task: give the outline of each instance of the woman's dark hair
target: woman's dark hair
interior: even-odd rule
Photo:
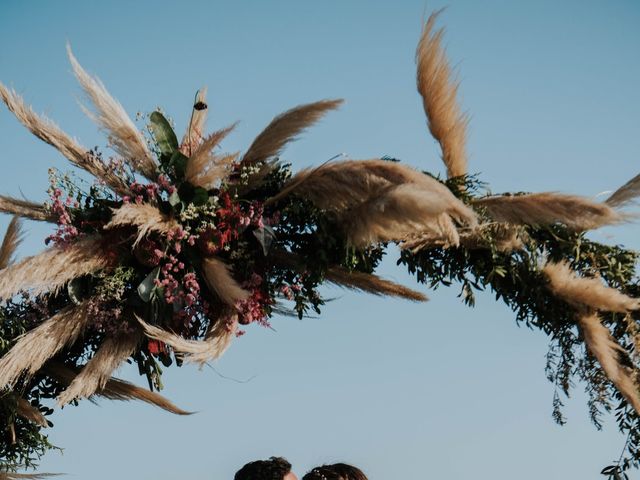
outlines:
[[[234,476],[234,480],[282,480],[291,470],[291,464],[285,459],[281,457],[272,457],[267,460],[259,460],[248,463],[241,468]]]
[[[317,467],[308,472],[301,480],[368,480],[366,476],[359,468],[343,463],[338,463],[330,465],[325,465]]]

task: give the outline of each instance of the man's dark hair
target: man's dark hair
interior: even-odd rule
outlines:
[[[325,465],[317,467],[308,472],[301,480],[368,480],[365,474],[359,468],[343,463],[338,463],[331,465]]]
[[[234,480],[282,480],[291,470],[291,464],[285,459],[281,457],[272,457],[267,460],[259,460],[248,463],[241,468],[234,476]]]

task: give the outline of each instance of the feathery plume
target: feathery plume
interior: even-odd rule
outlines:
[[[443,28],[434,32],[434,25],[440,12],[436,12],[430,16],[423,30],[416,52],[417,74],[417,88],[423,100],[423,105],[427,118],[428,128],[435,139],[439,142],[442,152],[442,159],[447,169],[448,178],[467,174],[466,133],[468,122],[468,116],[460,111],[457,101],[459,83],[454,79],[442,44]]]
[[[92,273],[110,266],[112,261],[103,247],[99,238],[89,237],[80,240],[71,245],[63,247],[58,246],[50,248],[37,255],[29,257],[4,269],[0,278],[0,299],[8,299],[22,290],[31,289],[34,295],[39,295],[48,291],[54,292],[71,280],[86,274]]]
[[[232,171],[232,166],[239,156],[239,152],[238,152],[221,155],[211,155],[209,158],[209,163],[206,169],[197,175],[194,176],[190,182],[194,185],[204,188],[208,190],[215,188],[220,181],[226,179]]]
[[[3,269],[14,262],[15,251],[22,240],[21,221],[18,216],[14,216],[8,227],[0,247],[0,269]]]
[[[201,365],[221,357],[229,346],[235,334],[237,322],[235,321],[237,317],[233,316],[230,320],[223,318],[218,319],[208,333],[203,341],[189,340],[177,335],[144,322],[141,318],[136,317],[148,337],[165,343],[178,353],[185,354],[185,360],[191,362],[197,363]]]
[[[44,205],[3,195],[0,195],[0,212],[7,213],[38,221],[44,221],[54,223],[56,219],[45,207]]]
[[[230,164],[237,158],[237,154],[229,155],[216,155],[211,151],[235,128],[236,124],[230,126],[215,132],[207,137],[194,152],[189,159],[186,167],[185,176],[186,180],[194,185],[209,189],[214,186],[216,181],[226,176]]]
[[[402,241],[415,232],[429,233],[432,237],[443,239],[443,245],[450,246],[459,246],[459,237],[458,232],[451,218],[445,211],[449,206],[445,199],[431,191],[422,189],[416,185],[408,184],[391,187],[378,198],[370,200],[352,209],[346,211],[342,220],[349,242],[353,245],[360,248],[380,242],[394,241],[398,242]]]
[[[580,231],[589,230],[624,221],[625,217],[605,203],[595,202],[584,197],[547,192],[519,195],[501,195],[482,198],[473,201],[473,206],[485,208],[488,215],[496,221],[520,225],[525,224],[537,226],[561,223],[574,230]]]
[[[103,84],[98,78],[90,76],[82,67],[73,54],[70,45],[67,43],[67,52],[75,75],[95,109],[95,114],[83,107],[85,113],[105,131],[114,150],[121,155],[134,169],[150,179],[155,179],[157,175],[157,166],[142,134],[135,126],[120,103],[110,95]]]
[[[25,399],[20,397],[17,402],[17,414],[22,417],[42,427],[47,427],[48,423],[46,419],[42,413],[38,409],[33,406]]]
[[[296,194],[311,201],[319,207],[336,213],[339,221],[344,227],[351,243],[359,247],[382,241],[403,241],[410,235],[421,232],[427,232],[435,238],[442,238],[450,245],[458,245],[458,233],[451,219],[472,228],[476,226],[477,220],[474,212],[452,194],[447,187],[433,178],[399,163],[379,160],[330,162],[311,170],[304,170],[293,177],[283,191],[287,194]]]
[[[616,208],[621,207],[635,200],[640,194],[640,175],[637,175],[630,180],[613,193],[605,202],[608,206]]]
[[[627,353],[613,338],[608,328],[603,325],[598,315],[594,313],[586,313],[578,316],[578,323],[582,330],[587,347],[591,353],[598,361],[606,375],[636,412],[640,414],[640,398],[637,385],[632,376],[629,368],[621,364],[621,359],[627,358]]]
[[[597,310],[622,313],[640,309],[640,300],[632,298],[613,288],[607,286],[598,278],[588,278],[578,277],[567,262],[552,263],[548,262],[542,270],[549,280],[549,287],[553,294],[570,304],[579,307],[589,307]]]
[[[53,476],[57,476],[62,475],[57,473],[38,473],[28,474],[24,473],[4,472],[0,472],[0,480],[16,480],[20,479],[27,480],[40,480],[48,478]]]
[[[250,296],[250,293],[242,288],[232,276],[230,271],[230,267],[220,260],[214,257],[210,257],[203,260],[203,271],[206,282],[210,290],[216,294],[225,304],[234,307],[238,301],[245,300]]]
[[[138,236],[133,245],[135,246],[146,236],[151,232],[166,234],[174,228],[178,226],[176,220],[164,214],[154,206],[148,203],[138,204],[131,203],[123,204],[119,209],[113,209],[113,215],[110,221],[104,228],[109,229],[122,226],[130,225],[134,225],[138,227]]]
[[[318,121],[325,113],[336,108],[344,101],[340,100],[323,100],[313,103],[297,106],[275,117],[270,123],[255,139],[241,160],[244,165],[250,165],[277,156],[287,143],[293,140],[303,131]]]
[[[89,321],[87,313],[89,303],[85,301],[81,304],[67,307],[21,337],[11,349],[0,360],[0,388],[13,386],[23,372],[34,375],[44,364],[48,360],[64,347],[72,345],[80,336]]]
[[[91,359],[73,380],[67,389],[58,396],[57,401],[60,407],[78,398],[89,398],[97,392],[102,390],[110,379],[113,372],[134,352],[142,337],[139,331],[134,334],[123,334],[108,338],[103,343]]]
[[[203,139],[206,120],[208,112],[208,106],[206,102],[207,87],[204,87],[197,92],[188,128],[184,135],[180,145],[181,152],[187,156],[191,156],[193,151]]]
[[[397,297],[419,302],[423,302],[428,300],[427,296],[422,293],[408,288],[404,286],[382,278],[376,275],[355,271],[350,271],[341,267],[332,267],[327,270],[325,276],[326,280],[337,285],[356,290],[358,290],[377,295],[383,295]]]
[[[174,414],[181,415],[190,415],[194,412],[189,412],[179,408],[160,394],[151,391],[137,386],[126,381],[111,377],[106,383],[103,388],[96,391],[94,395],[106,398],[110,400],[128,401],[133,400],[138,400],[156,406]],[[58,363],[50,363],[45,367],[46,371],[60,383],[69,386],[78,373],[63,365]]]
[[[120,194],[128,192],[128,188],[125,182],[112,171],[98,158],[90,154],[88,150],[65,133],[53,122],[46,117],[37,115],[14,90],[8,88],[0,82],[0,97],[14,115],[30,132],[43,141],[55,148],[73,164],[87,171],[96,177],[102,180]]]

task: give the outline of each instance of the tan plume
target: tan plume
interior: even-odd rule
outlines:
[[[166,234],[173,229],[178,226],[177,221],[163,213],[156,207],[150,204],[146,203],[139,204],[135,203],[123,204],[119,209],[113,209],[113,215],[110,221],[104,228],[109,229],[123,226],[132,225],[138,227],[138,236],[134,243],[134,246],[141,240],[151,232]]]
[[[191,184],[208,189],[212,188],[218,180],[222,179],[228,174],[230,164],[237,158],[237,154],[229,155],[218,155],[213,153],[213,149],[235,128],[236,124],[217,131],[207,137],[192,154],[188,161],[185,173],[185,177]]]
[[[144,322],[141,318],[137,317],[138,321],[142,326],[147,336],[151,338],[162,342],[169,346],[175,351],[181,354],[185,354],[184,359],[187,361],[197,363],[201,365],[210,361],[217,359],[222,356],[230,344],[235,335],[236,321],[236,317],[232,315],[229,320],[222,318],[218,319],[215,324],[209,331],[203,341],[193,340],[188,340],[183,337]]]
[[[29,131],[41,140],[55,148],[73,164],[87,171],[99,179],[103,181],[117,192],[121,194],[128,191],[126,183],[98,158],[65,133],[53,122],[47,118],[35,113],[14,90],[8,88],[0,82],[0,97],[8,108]]]
[[[589,230],[624,221],[625,217],[606,204],[593,201],[584,197],[547,192],[517,195],[501,195],[482,198],[473,201],[473,206],[484,208],[489,216],[495,221],[521,225],[525,224],[537,226],[561,223],[572,229],[580,231]]]
[[[640,300],[632,298],[613,288],[607,286],[598,278],[590,278],[578,277],[567,262],[552,263],[548,262],[542,270],[549,280],[549,287],[553,294],[570,304],[579,307],[586,307],[603,311],[625,313],[629,311],[640,309]]]
[[[242,159],[243,164],[248,165],[267,160],[278,155],[287,143],[293,140],[303,131],[318,121],[330,110],[336,109],[341,104],[343,100],[324,100],[313,103],[297,106],[275,117],[270,123],[254,140]]]
[[[468,116],[461,111],[458,105],[457,98],[459,83],[454,79],[442,43],[443,29],[434,31],[435,22],[440,12],[436,12],[430,16],[423,30],[416,52],[417,74],[417,87],[422,99],[429,129],[434,138],[439,142],[442,152],[442,158],[447,170],[447,176],[452,177],[467,174],[466,133],[468,122]]]
[[[58,473],[36,473],[30,474],[24,473],[4,472],[0,472],[0,480],[16,480],[20,479],[25,480],[42,480],[50,477],[62,475]]]
[[[404,241],[408,236],[425,232],[445,240],[448,245],[458,245],[458,232],[452,220],[468,228],[474,228],[477,223],[475,213],[452,194],[447,187],[435,179],[400,163],[381,160],[330,162],[311,170],[303,170],[294,176],[283,190],[287,195],[294,194],[310,200],[320,208],[334,212],[338,221],[344,228],[352,244],[359,247],[382,241]]]
[[[103,129],[108,136],[109,141],[114,150],[122,156],[134,169],[150,179],[155,179],[158,173],[156,164],[148,148],[144,137],[131,120],[120,103],[110,95],[103,84],[98,78],[90,76],[81,66],[73,54],[70,45],[67,45],[67,52],[75,75],[93,106],[96,113],[91,112],[84,107],[85,113]]]
[[[8,299],[20,291],[30,289],[35,296],[47,292],[55,292],[69,281],[75,278],[109,267],[112,261],[98,237],[89,237],[76,241],[73,245],[52,247],[37,255],[29,257],[4,269],[0,278],[0,299]]]
[[[424,302],[428,300],[427,296],[420,292],[408,288],[404,286],[382,278],[376,275],[355,271],[349,271],[341,267],[332,267],[327,270],[325,277],[327,281],[348,288],[363,291],[371,294],[398,297],[414,301]]]
[[[15,216],[11,221],[8,227],[0,247],[0,269],[3,269],[14,262],[14,256],[17,248],[22,240],[21,221],[19,217]]]
[[[205,279],[209,289],[213,292],[227,305],[234,307],[238,301],[246,300],[251,294],[242,288],[232,276],[229,266],[220,260],[214,257],[205,258],[202,266]]]
[[[17,343],[0,360],[0,387],[12,387],[23,373],[32,374],[40,370],[44,363],[62,349],[75,343],[84,330],[89,321],[87,313],[89,304],[85,302],[80,305],[67,307],[18,339]]]
[[[586,345],[590,352],[598,361],[603,370],[609,379],[638,414],[640,414],[640,398],[637,385],[633,378],[631,369],[622,364],[621,359],[627,358],[627,353],[613,338],[608,328],[603,325],[598,315],[594,313],[584,313],[578,316],[578,323],[583,333]]]
[[[111,400],[125,401],[138,400],[156,406],[174,414],[181,415],[190,415],[194,412],[189,412],[181,409],[161,395],[123,380],[111,377],[106,383],[103,388],[95,392],[94,397],[99,396]],[[45,366],[46,371],[60,383],[69,386],[78,373],[67,367],[58,363],[52,363]]]
[[[0,212],[7,213],[38,221],[55,222],[55,217],[46,209],[44,205],[3,195],[0,195]]]
[[[624,206],[631,202],[635,201],[638,196],[640,196],[640,175],[637,175],[630,180],[613,193],[605,202],[608,205],[615,208]]]
[[[184,135],[180,145],[180,149],[185,155],[190,157],[193,152],[204,138],[205,125],[209,110],[206,101],[207,87],[203,87],[197,92],[188,128]]]
[[[134,352],[142,337],[139,331],[132,333],[122,334],[107,338],[77,376],[73,380],[67,389],[58,396],[57,403],[62,406],[78,398],[89,398],[98,391],[102,391],[107,383],[111,378],[112,373]]]
[[[42,427],[47,427],[48,423],[46,419],[42,413],[38,409],[32,405],[25,399],[20,397],[17,401],[17,408],[16,413],[20,416]]]

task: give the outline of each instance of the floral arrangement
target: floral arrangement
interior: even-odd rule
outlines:
[[[388,157],[371,160],[336,160],[296,173],[278,159],[286,144],[342,102],[326,100],[293,108],[274,118],[243,154],[221,152],[220,145],[235,125],[205,135],[207,107],[204,89],[198,93],[185,135],[179,140],[170,121],[159,111],[150,113],[145,137],[99,80],[86,73],[69,50],[70,62],[91,106],[86,111],[107,135],[114,154],[108,158],[98,151],[84,148],[49,120],[36,114],[15,92],[0,84],[0,99],[31,132],[95,178],[93,184],[51,169],[48,202],[44,205],[0,195],[0,211],[15,215],[0,250],[0,457],[6,469],[32,465],[50,447],[44,428],[50,427],[48,398],[63,405],[98,396],[119,400],[139,399],[178,414],[189,414],[160,395],[162,368],[189,362],[201,364],[217,359],[252,323],[268,327],[275,315],[303,316],[320,311],[323,301],[317,288],[326,282],[375,294],[425,301],[425,294],[376,276],[375,270],[390,243],[401,248],[399,261],[422,283],[434,287],[459,283],[463,300],[473,306],[475,290],[490,289],[514,311],[518,321],[545,331],[551,337],[547,373],[554,386],[554,419],[563,424],[562,401],[576,377],[586,385],[592,419],[599,428],[601,412],[615,409],[620,429],[627,434],[626,455],[602,472],[617,476],[640,461],[637,312],[640,308],[635,252],[590,241],[586,231],[627,220],[621,209],[640,193],[640,175],[602,202],[556,193],[491,194],[486,186],[467,170],[465,147],[467,118],[457,106],[457,83],[453,81],[433,15],[427,23],[417,49],[417,80],[430,131],[441,147],[447,180],[418,171]],[[13,255],[20,239],[20,217],[55,224],[44,252],[14,263]],[[120,364],[133,361],[148,381],[148,390],[111,376]]]

